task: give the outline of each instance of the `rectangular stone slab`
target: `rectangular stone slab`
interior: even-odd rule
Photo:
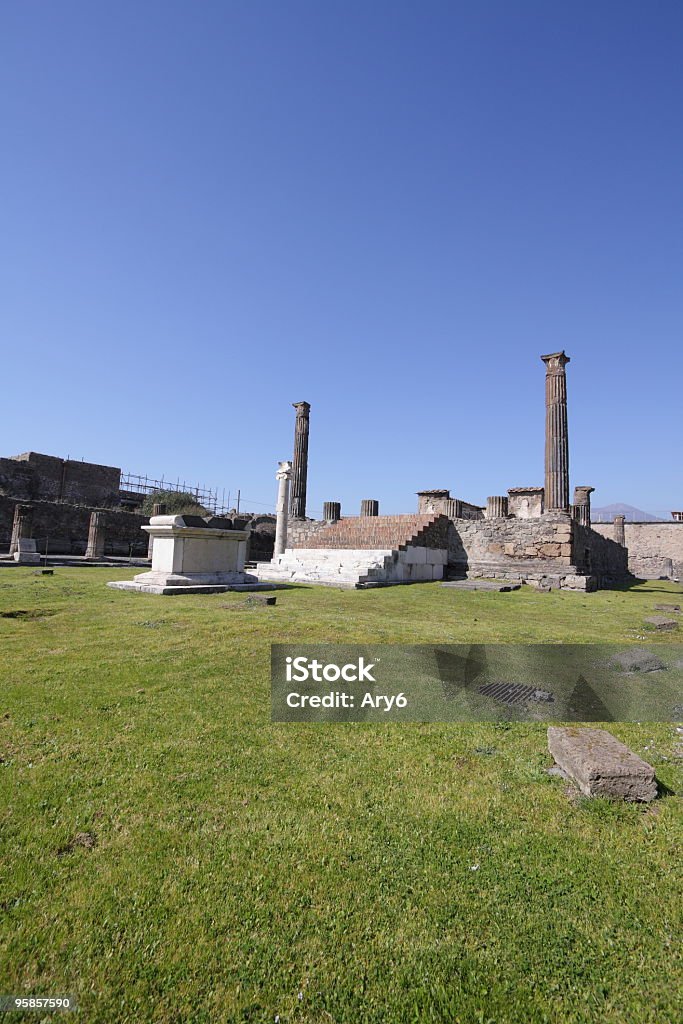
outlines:
[[[651,801],[658,795],[654,768],[645,762],[607,731],[582,727],[562,727],[550,726],[548,730],[548,746],[551,754],[559,766],[578,786],[583,794],[592,798],[597,796],[630,801]]]

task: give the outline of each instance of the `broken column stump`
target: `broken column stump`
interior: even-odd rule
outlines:
[[[548,748],[557,764],[570,779],[575,782],[582,793],[589,797],[602,797],[619,800],[648,802],[656,798],[657,790],[654,768],[645,762],[611,734],[605,730],[580,727],[562,727],[550,726],[548,730]]]

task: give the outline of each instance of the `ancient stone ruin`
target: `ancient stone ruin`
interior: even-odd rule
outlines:
[[[13,560],[19,537],[17,530],[18,517],[22,519],[22,537],[25,541],[23,555],[29,554],[28,548],[35,542],[35,552],[44,555],[83,558],[91,564],[113,557],[152,557],[153,539],[146,536],[142,529],[150,520],[138,511],[146,494],[129,491],[123,486],[121,468],[28,452],[9,458],[0,458],[0,551],[7,551]],[[274,515],[235,512],[229,516],[234,527],[249,532],[248,558],[257,560],[272,558],[275,530]],[[152,514],[162,514],[160,507],[155,507]]]
[[[377,499],[363,500],[359,515],[342,517],[340,502],[326,502],[322,521],[305,519],[305,497],[310,404],[296,403],[294,471],[298,500],[291,498],[289,523],[280,532],[280,543],[272,562],[259,562],[256,572],[261,579],[353,587],[363,587],[432,580],[493,578],[531,584],[543,590],[559,588],[586,592],[630,579],[627,548],[621,538],[608,537],[591,526],[590,485],[576,486],[570,503],[568,414],[566,367],[570,360],[563,351],[541,356],[545,366],[545,486],[515,486],[488,498],[485,508],[455,496],[446,488],[417,491],[417,514],[381,516]]]

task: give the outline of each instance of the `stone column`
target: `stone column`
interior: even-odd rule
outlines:
[[[338,502],[325,502],[323,506],[323,518],[326,522],[331,523],[337,522],[341,517],[341,504]]]
[[[569,458],[566,379],[565,366],[570,360],[563,351],[541,356],[546,366],[546,382],[545,391],[546,413],[545,452],[545,511],[569,511]]]
[[[591,527],[590,495],[595,489],[589,486],[577,486],[574,490],[574,503],[572,507],[572,516],[576,522],[586,527]]]
[[[447,498],[444,503],[444,514],[448,516],[451,519],[457,519],[462,518],[462,499]]]
[[[292,403],[296,411],[292,481],[290,507],[290,517],[305,519],[306,512],[308,449],[310,403],[306,402]]]
[[[288,461],[281,461],[276,476],[278,483],[278,494],[276,512],[276,531],[274,547],[274,557],[283,554],[286,548],[287,540],[288,512],[290,483],[292,476],[292,463]]]
[[[13,557],[18,548],[18,540],[24,538],[29,538],[31,530],[30,523],[30,506],[19,504],[15,505],[9,555]]]
[[[614,534],[613,538],[615,542],[625,547],[625,515],[617,515],[614,519]]]
[[[683,511],[672,511],[671,514],[674,521],[683,522]]]
[[[505,496],[491,496],[487,498],[486,519],[502,518],[506,518],[508,514],[508,498]]]
[[[106,518],[104,513],[93,511],[90,516],[88,541],[84,559],[91,560],[99,560],[104,556],[105,530]]]
[[[151,519],[157,516],[166,515],[167,507],[165,503],[154,503],[152,507],[152,512]],[[149,537],[147,558],[151,561],[153,556],[153,548],[154,538],[150,533]]]
[[[363,517],[375,517],[379,515],[379,501],[372,499],[364,499],[361,501],[360,516]]]

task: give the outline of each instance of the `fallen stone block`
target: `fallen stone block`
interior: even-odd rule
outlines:
[[[652,628],[658,631],[674,631],[678,629],[679,625],[676,620],[662,616],[653,616],[645,619],[644,622]]]
[[[680,613],[681,609],[681,605],[673,604],[662,603],[654,605],[654,609],[671,613]]]
[[[643,673],[654,672],[664,670],[666,666],[657,656],[650,652],[641,648],[634,648],[615,654],[612,658],[610,663],[616,668],[626,673],[645,672]]]
[[[619,800],[649,802],[657,797],[657,785],[654,768],[645,762],[607,731],[598,729],[550,726],[548,730],[548,748],[556,763],[576,784],[582,793],[589,797],[602,797]]]

